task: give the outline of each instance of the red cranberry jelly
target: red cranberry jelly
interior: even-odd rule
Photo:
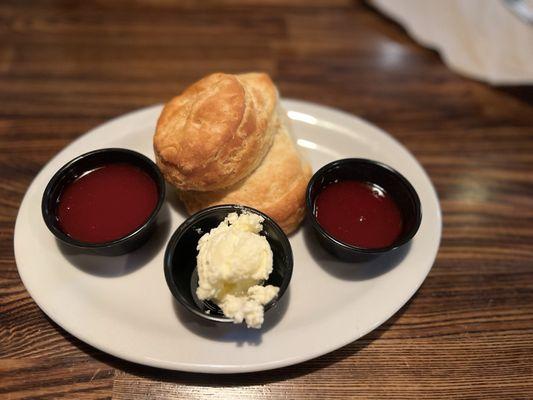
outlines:
[[[391,197],[380,187],[371,183],[352,180],[345,180],[332,183],[322,189],[316,198],[314,211],[319,223],[330,235],[347,244],[365,248],[380,248],[392,245],[402,231],[402,216],[398,207]]]
[[[74,239],[84,242],[95,243],[102,243],[116,240],[133,232],[147,221],[158,203],[158,190],[155,181],[144,171],[136,166],[124,163],[111,163],[103,166],[84,174],[66,186],[60,196],[57,211],[57,216],[60,229],[66,234]]]

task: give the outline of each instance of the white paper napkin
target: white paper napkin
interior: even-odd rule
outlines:
[[[443,60],[448,67],[460,74],[496,85],[533,85],[533,26],[513,13],[503,0],[369,0],[372,5],[386,15],[401,24],[414,39],[424,46],[432,48],[439,52]]]

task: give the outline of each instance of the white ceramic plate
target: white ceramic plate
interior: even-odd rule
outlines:
[[[262,330],[251,330],[239,325],[208,323],[190,314],[174,301],[166,285],[163,270],[163,254],[170,235],[186,218],[170,189],[167,203],[161,211],[157,233],[145,246],[130,254],[114,258],[76,254],[61,246],[47,229],[41,217],[41,196],[48,181],[61,166],[78,155],[98,148],[119,147],[133,149],[153,158],[152,137],[161,106],[155,106],[133,112],[104,124],[82,136],[56,155],[38,174],[25,195],[17,218],[14,241],[17,266],[24,284],[35,301],[48,316],[73,335],[99,349],[132,362],[163,368],[195,372],[228,373],[256,371],[291,365],[316,357],[341,347],[363,336],[387,320],[413,295],[428,273],[435,259],[441,237],[441,214],[435,190],[421,166],[405,148],[383,131],[356,117],[336,110],[300,101],[284,100],[283,104],[292,122],[295,138],[312,163],[314,170],[333,160],[348,157],[370,158],[389,164],[408,178],[418,192],[422,204],[423,218],[419,231],[411,243],[392,256],[386,255],[365,264],[353,265],[337,261],[322,250],[306,224],[290,238],[294,254],[294,270],[290,287],[277,308],[268,311]]]

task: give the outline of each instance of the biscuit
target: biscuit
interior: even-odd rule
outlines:
[[[272,146],[259,167],[250,175],[231,187],[218,191],[205,192],[191,191],[180,191],[179,196],[184,203],[188,212],[193,213],[207,207],[222,204],[237,204],[249,206],[258,209],[273,218],[287,234],[294,231],[303,219],[305,212],[305,196],[306,188],[312,173],[310,166],[301,156],[291,138],[286,126],[278,119],[276,132]]]
[[[275,87],[268,75],[263,73],[252,73],[237,75],[215,73],[200,80],[189,87],[181,94],[166,104],[158,120],[153,142],[157,164],[166,180],[180,190],[211,191],[226,188],[240,181],[253,172],[262,161],[272,144],[277,118],[275,110],[278,95]]]

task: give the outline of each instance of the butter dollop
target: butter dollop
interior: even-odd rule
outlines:
[[[260,235],[264,218],[257,214],[249,212],[242,212],[241,214],[231,213],[217,226],[201,237],[198,243],[197,267],[199,278],[199,284],[196,293],[200,300],[212,300],[219,306],[225,315],[236,323],[246,322],[247,326],[253,328],[260,328],[264,320],[264,305],[271,301],[279,292],[279,288],[272,285],[262,286],[262,282],[268,279],[273,267],[273,255],[269,244],[265,237]]]

